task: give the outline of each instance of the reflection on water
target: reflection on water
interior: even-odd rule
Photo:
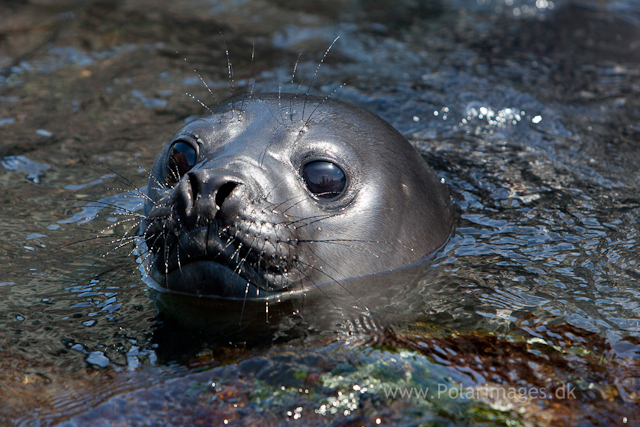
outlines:
[[[134,0],[126,4],[50,2],[46,6],[1,4],[0,53],[1,216],[0,227],[0,394],[0,420],[7,425],[35,425],[66,421],[66,425],[230,423],[239,425],[301,423],[308,425],[420,425],[612,425],[637,423],[640,391],[640,301],[638,256],[640,99],[639,10],[634,1],[540,1],[512,0],[397,2],[339,1],[301,2],[296,8],[282,2],[181,0],[152,12]],[[213,107],[216,103],[191,70],[196,67],[220,101],[234,91],[305,91],[327,46],[340,35],[314,81],[313,92],[352,101],[382,115],[414,143],[448,186],[460,210],[455,234],[427,268],[356,281],[348,288],[377,302],[347,309],[349,294],[306,301],[304,310],[282,305],[251,307],[242,320],[269,331],[261,340],[252,328],[230,338],[221,322],[207,327],[208,318],[196,310],[239,310],[151,296],[138,271],[131,244],[119,247],[123,237],[132,234],[149,163],[169,137],[203,108],[184,92]],[[231,86],[224,42],[234,65]],[[371,289],[388,290],[391,295],[369,295]]]

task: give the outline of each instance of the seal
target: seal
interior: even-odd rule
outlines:
[[[445,243],[451,233],[453,214],[448,191],[417,151],[402,135],[384,120],[363,108],[341,101],[304,95],[282,94],[262,94],[245,99],[234,99],[212,111],[209,115],[183,126],[157,156],[151,171],[140,231],[142,265],[153,287],[165,291],[229,299],[261,299],[299,294],[327,283],[341,283],[348,279],[397,269],[425,258]]]

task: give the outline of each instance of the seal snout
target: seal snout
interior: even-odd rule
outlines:
[[[205,225],[217,217],[225,202],[238,187],[242,185],[241,180],[237,177],[226,174],[219,174],[206,169],[202,169],[190,172],[184,176],[174,190],[175,196],[176,214],[187,229]]]
[[[248,289],[256,290],[252,295],[259,296],[265,292],[279,292],[285,289],[292,289],[306,269],[298,264],[298,257],[295,245],[297,238],[289,221],[285,217],[274,219],[275,212],[272,205],[267,203],[264,197],[256,196],[258,184],[250,177],[240,177],[226,171],[202,168],[184,173],[170,190],[149,210],[147,218],[149,223],[144,229],[143,234],[151,254],[152,266],[150,273],[161,286],[170,290],[200,295],[219,296],[229,298],[244,297]]]

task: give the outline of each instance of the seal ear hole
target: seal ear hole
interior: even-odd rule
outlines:
[[[329,201],[337,199],[343,194],[346,187],[346,176],[342,169],[334,163],[327,161],[314,161],[304,165],[302,169],[302,176],[309,191],[316,197],[324,201]]]
[[[197,156],[197,151],[191,144],[185,141],[178,140],[171,147],[168,161],[167,182],[170,184],[176,184],[188,171],[192,169],[196,162]]]

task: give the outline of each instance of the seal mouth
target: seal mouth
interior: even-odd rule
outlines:
[[[297,257],[290,255],[293,243],[281,240],[267,233],[259,234],[255,232],[255,222],[246,219],[224,227],[217,220],[189,231],[168,227],[166,223],[155,218],[144,237],[149,251],[149,276],[164,290],[201,296],[214,296],[226,298],[261,298],[271,295],[294,291],[304,276],[304,269],[300,267]],[[283,246],[290,245],[287,252]]]
[[[149,275],[157,284],[161,284],[162,290],[199,296],[219,297],[226,299],[249,299],[262,298],[279,292],[255,284],[251,281],[246,279],[239,273],[217,262],[205,260],[200,260],[189,263],[166,274],[161,273],[156,269],[152,269]]]

